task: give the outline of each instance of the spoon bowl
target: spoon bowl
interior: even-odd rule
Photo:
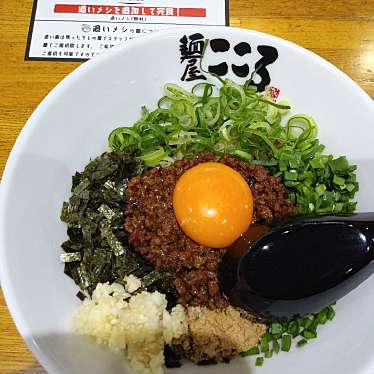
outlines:
[[[374,272],[374,213],[362,213],[353,215],[339,216],[299,217],[273,228],[250,244],[244,252],[238,255],[238,251],[228,251],[220,270],[221,287],[224,294],[233,304],[246,309],[264,318],[279,317],[291,317],[295,315],[313,313],[318,311],[342,297],[358,286]]]

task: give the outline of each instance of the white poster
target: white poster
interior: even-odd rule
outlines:
[[[57,1],[47,0],[35,0],[31,22],[25,58],[29,60],[87,60],[116,45],[140,36],[160,30],[187,25],[228,25],[228,0],[134,0],[126,1],[104,0],[61,0]]]

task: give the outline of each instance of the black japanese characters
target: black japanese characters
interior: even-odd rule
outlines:
[[[257,84],[253,78],[250,84],[257,87],[258,92],[262,92],[270,84],[271,78],[267,66],[275,62],[278,57],[278,52],[276,48],[268,45],[258,45],[256,49],[261,58],[256,61],[252,70],[247,62],[248,60],[248,55],[254,55],[250,44],[245,41],[240,42],[234,45],[232,49],[236,55],[244,59],[243,64],[239,64],[229,63],[227,52],[230,52],[231,45],[228,40],[221,38],[216,38],[209,41],[207,45],[213,53],[222,55],[224,58],[222,62],[214,64],[208,64],[207,70],[211,73],[221,77],[229,73],[229,65],[232,71],[238,78],[247,78],[254,69],[260,80]],[[183,36],[180,40],[181,63],[186,63],[185,69],[181,79],[183,81],[190,81],[202,79],[205,80],[207,79],[201,70],[200,66],[203,56],[205,48],[205,37],[200,33],[196,33],[189,36]]]

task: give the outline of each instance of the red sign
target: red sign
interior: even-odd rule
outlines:
[[[132,6],[112,6],[90,5],[60,4],[56,4],[54,8],[54,13],[94,14],[113,15],[130,15],[153,16],[189,17],[206,17],[206,8],[185,8],[163,7],[154,7]]]
[[[280,89],[275,87],[271,86],[269,90],[269,94],[271,98],[275,101],[276,101],[280,93]]]

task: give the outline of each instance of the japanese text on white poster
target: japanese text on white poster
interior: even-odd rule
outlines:
[[[26,52],[26,59],[35,60],[48,60],[52,59],[65,60],[84,60],[89,59],[116,45],[155,31],[188,25],[228,25],[228,19],[227,0],[134,0],[128,1],[100,0],[61,0],[57,1],[47,0],[35,0]]]

